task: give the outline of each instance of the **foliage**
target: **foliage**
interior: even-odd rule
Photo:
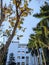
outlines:
[[[37,25],[37,31],[40,27],[42,34],[41,33],[42,37],[40,40],[45,44],[48,46],[49,46],[49,40],[48,42],[49,38],[49,13],[48,15],[49,9],[49,5],[46,1],[45,4],[45,5],[41,7],[40,13],[39,14],[39,18],[43,18],[41,20]],[[36,14],[33,16],[38,17],[38,15]],[[40,15],[43,14],[42,16]],[[46,12],[46,13],[45,14],[45,12]],[[36,31],[36,30],[35,29],[35,31]]]
[[[38,23],[36,28],[33,28],[34,31],[35,31],[35,34],[32,34],[30,35],[30,39],[28,40],[33,43],[34,45],[33,46],[38,46],[39,47],[38,45],[36,45],[39,40],[39,45],[40,45],[40,43],[43,44],[44,46],[49,47],[49,41],[48,41],[49,40],[49,19],[47,18],[46,17],[49,16],[49,15],[45,16],[45,18],[44,17],[42,17],[43,16],[46,14],[42,15],[41,17],[39,16],[40,19],[42,17],[41,21]],[[47,12],[46,6],[48,9],[49,6],[48,3],[45,3],[45,5],[41,7],[41,10],[40,11],[41,13],[44,13],[46,11],[47,13],[49,12]],[[37,14],[34,15],[35,17],[38,17],[38,15]],[[36,41],[34,41],[35,38],[37,40],[37,42]],[[41,15],[39,12],[39,15]],[[34,44],[33,42],[35,42]],[[41,48],[42,46],[40,46]],[[49,10],[48,10],[49,11]],[[37,39],[36,38],[37,38]]]
[[[38,18],[47,19],[49,19],[49,5],[46,1],[44,5],[45,6],[40,7],[40,13],[39,13],[32,15]]]
[[[48,57],[49,55],[45,52],[48,51],[49,53],[49,5],[46,1],[45,3],[46,4],[41,7],[40,8],[40,13],[39,13],[32,15],[37,18],[41,18],[40,22],[37,24],[36,28],[33,28],[33,29],[35,32],[35,34],[31,34],[30,37],[28,47],[34,49],[32,48],[36,48],[39,49],[37,48],[42,47],[44,51],[45,55],[44,53],[45,56],[47,65],[49,64],[48,61],[49,61]],[[46,64],[45,63],[45,65],[46,65]]]
[[[24,0],[24,3],[22,6],[22,3],[23,1],[19,0],[11,0],[13,3],[18,9],[18,14],[19,12],[18,17],[19,19],[17,27],[19,29],[24,28],[20,25],[23,24],[24,18],[25,17],[29,15],[27,14],[31,14],[32,9],[28,7],[28,5],[30,1],[31,0],[25,1],[27,0]],[[1,12],[5,15],[5,19],[4,20],[7,18],[8,22],[9,20],[10,25],[9,26],[10,28],[8,29],[13,28],[14,28],[15,25],[17,20],[17,15],[15,16],[13,17],[12,15],[16,13],[17,14],[16,11],[13,10],[13,5],[10,3],[7,7],[5,3],[5,6],[1,9],[3,9],[3,12]],[[11,33],[12,29],[11,31],[7,29],[6,32],[6,33],[8,36],[12,34]],[[9,18],[9,19],[8,20],[8,18]],[[5,21],[3,21],[3,22],[4,22]]]
[[[12,52],[9,57],[9,60],[8,65],[16,65],[15,58],[14,59],[14,54]]]
[[[4,19],[1,23],[5,22],[5,23],[9,23],[9,25],[8,29],[4,30],[4,32],[3,33],[7,35],[8,38],[7,39],[6,44],[2,47],[5,48],[0,50],[1,51],[0,54],[0,58],[3,59],[4,55],[3,54],[5,54],[13,38],[15,34],[17,29],[21,30],[21,28],[24,30],[22,30],[24,33],[25,29],[23,29],[23,27],[21,25],[23,24],[24,18],[25,17],[26,17],[30,14],[32,13],[32,9],[28,7],[28,6],[30,2],[30,0],[26,1],[28,0],[22,0],[24,1],[20,0],[10,0],[13,2],[11,3],[7,6],[6,7],[6,3],[4,7],[2,7],[2,11],[3,9],[2,14],[4,14],[5,18]],[[0,64],[2,65],[2,60],[0,60]],[[13,6],[15,6],[15,9],[13,9]],[[22,35],[19,36],[22,37]],[[14,16],[12,15],[15,14]],[[2,51],[2,55],[1,54]],[[6,22],[5,21],[6,19]],[[7,21],[8,21],[9,22],[7,22]],[[4,52],[3,53],[3,51],[4,51]]]

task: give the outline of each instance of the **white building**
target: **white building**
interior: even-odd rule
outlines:
[[[19,44],[19,43],[15,41],[14,43],[13,41],[9,47],[7,59],[6,65],[8,65],[9,59],[9,57],[10,53],[14,53],[15,61],[16,61],[16,65],[38,65],[38,57],[36,56],[32,56],[31,53],[28,52],[27,44]],[[34,63],[35,62],[37,63]]]

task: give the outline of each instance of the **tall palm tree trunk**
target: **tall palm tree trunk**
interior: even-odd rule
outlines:
[[[44,53],[44,50],[42,53],[44,65],[46,65],[46,61]]]
[[[36,65],[36,61],[35,54],[34,55],[34,65]]]
[[[39,49],[37,49],[38,55],[38,65],[40,65],[40,58]]]

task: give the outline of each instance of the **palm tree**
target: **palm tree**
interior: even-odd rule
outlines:
[[[44,44],[46,43],[43,43],[47,40],[44,40],[44,38],[43,34],[44,36],[43,32],[43,28],[39,28],[41,27],[35,29],[34,27],[34,29],[35,33],[36,31],[37,37],[35,37],[39,39],[37,40],[39,44],[38,48],[41,47],[43,49],[48,46]],[[44,65],[46,65],[46,61],[45,57],[44,50],[42,50],[43,52],[42,51],[43,61]],[[36,44],[37,44],[37,43],[36,42]]]
[[[46,1],[45,4],[41,7],[40,8],[40,13],[35,14],[32,16],[35,16],[37,18],[42,18],[44,21],[44,19],[48,19],[49,21],[49,5]]]
[[[36,54],[34,55],[38,56],[38,64],[40,65],[40,53],[39,48],[41,47],[41,43],[42,43],[40,40],[38,35],[36,34],[31,34],[30,37],[29,41],[28,48],[31,48],[32,52],[31,53],[32,55]],[[34,61],[35,61],[35,60],[34,59]]]
[[[44,65],[46,65],[46,62],[48,62],[49,60],[47,61],[47,59],[48,57],[46,56],[47,55],[47,53],[45,53],[45,49],[48,50],[49,53],[49,50],[47,48],[49,48],[49,6],[47,2],[45,2],[45,5],[41,7],[41,9],[40,9],[40,13],[38,13],[33,15],[34,17],[36,17],[36,18],[41,18],[41,21],[37,24],[37,27],[33,29],[35,31],[35,35],[34,35],[36,37],[32,38],[32,36],[30,37],[30,39],[29,39],[29,45],[28,46],[32,48],[32,47],[36,47],[36,48],[42,47],[44,52],[43,52]],[[47,57],[47,58],[45,59],[45,57]],[[34,38],[36,38],[35,40]],[[35,42],[36,42],[36,43]],[[44,53],[45,53],[45,54]],[[48,65],[48,64],[47,64]]]
[[[41,28],[42,29],[41,32],[42,30],[41,40],[47,48],[45,49],[44,47],[44,49],[46,60],[47,65],[49,64],[49,58],[48,60],[49,55],[45,52],[48,51],[49,52],[48,48],[49,50],[49,5],[46,1],[45,4],[45,5],[41,7],[40,13],[34,14],[35,17],[40,18],[41,18],[41,21],[37,24],[37,28]]]
[[[44,37],[43,36],[42,28],[38,27],[37,29],[37,27],[33,29],[35,32],[35,34],[31,34],[30,37],[29,41],[28,48],[32,48],[32,50],[37,49],[38,54],[38,58],[40,54],[39,53],[39,48],[43,48],[42,49],[48,46],[46,45],[44,45],[46,44],[42,41]],[[45,57],[44,52],[42,52],[43,60],[44,64],[46,65],[46,61]],[[40,63],[40,57],[38,61],[39,61],[39,65]]]

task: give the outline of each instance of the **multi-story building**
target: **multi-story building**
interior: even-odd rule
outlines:
[[[32,54],[28,51],[27,44],[21,44],[17,42],[12,42],[10,46],[9,47],[7,58],[7,60],[6,65],[8,65],[9,59],[9,57],[10,53],[14,53],[16,64],[17,65],[38,65],[38,57],[35,56],[35,57],[31,55]],[[34,62],[35,62],[35,63],[34,64]]]

